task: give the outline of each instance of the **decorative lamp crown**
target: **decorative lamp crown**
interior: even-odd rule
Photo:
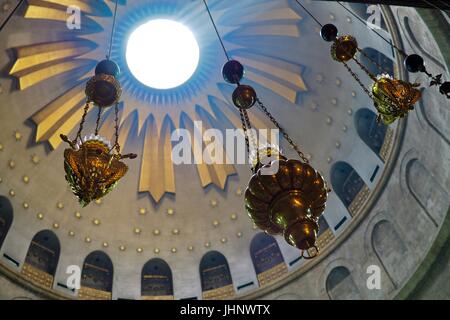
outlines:
[[[416,89],[420,84],[412,84],[408,82],[396,79],[388,75],[376,76],[355,57],[358,52],[378,68],[382,70],[381,66],[358,47],[357,39],[350,35],[346,35],[337,37],[337,28],[330,24],[322,26],[321,33],[322,38],[326,41],[333,41],[331,48],[331,55],[334,60],[342,63],[356,81],[373,101],[378,113],[377,121],[381,120],[386,124],[391,124],[396,120],[405,116],[408,112],[414,108],[413,105],[420,99],[421,95],[420,91]],[[374,82],[371,92],[364,86],[359,77],[351,68],[348,64],[349,60],[353,60],[361,70],[365,72]],[[412,55],[404,61],[406,68],[414,72],[424,70],[423,59],[417,55]]]
[[[118,65],[114,62],[110,60],[102,60],[97,66],[95,70],[95,75],[87,82],[85,91],[88,101],[92,102],[97,106],[101,108],[109,107],[119,102],[122,93],[122,89],[120,83],[117,79],[120,72]]]
[[[74,194],[78,197],[80,204],[84,207],[92,201],[98,200],[106,195],[115,187],[117,183],[126,173],[128,169],[127,165],[120,161],[120,156],[110,153],[111,146],[107,140],[97,135],[92,135],[85,137],[81,141],[76,144],[74,149],[71,148],[64,151],[64,166],[66,174],[66,178]]]
[[[409,111],[414,109],[414,104],[421,98],[421,92],[417,88],[420,84],[413,84],[400,80],[394,79],[388,75],[384,74],[378,76],[376,81],[372,87],[372,93],[375,106],[379,113],[379,116],[385,124],[389,124],[395,121],[395,119],[404,117]]]

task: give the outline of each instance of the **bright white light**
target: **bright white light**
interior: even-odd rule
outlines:
[[[129,69],[134,76],[142,83],[147,86],[158,89],[168,89],[176,87],[187,81],[194,73],[198,65],[200,52],[198,44],[192,32],[185,26],[180,23],[171,20],[161,19],[156,19],[148,22],[140,26],[132,32],[129,38],[126,50],[126,58]]]

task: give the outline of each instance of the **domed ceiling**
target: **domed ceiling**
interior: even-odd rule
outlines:
[[[121,67],[120,81],[123,87],[119,116],[120,124],[120,141],[125,153],[137,153],[137,159],[127,161],[129,172],[109,195],[82,209],[65,182],[60,133],[75,135],[85,101],[84,87],[98,61],[103,60],[108,49],[114,5],[113,1],[28,1],[0,35],[1,69],[0,194],[8,198],[14,209],[14,232],[4,241],[9,255],[19,261],[24,261],[31,240],[40,230],[51,230],[59,239],[61,250],[53,291],[65,297],[74,295],[57,287],[56,281],[64,282],[67,265],[83,265],[84,258],[91,252],[101,250],[109,256],[114,266],[115,295],[139,291],[141,269],[150,258],[161,258],[171,267],[175,298],[191,297],[200,286],[199,264],[203,256],[210,251],[220,252],[227,260],[233,285],[231,296],[244,296],[267,285],[274,286],[294,274],[299,274],[327,254],[327,249],[339,244],[340,237],[364,216],[365,206],[375,194],[395,145],[399,125],[376,125],[373,105],[345,68],[330,58],[330,45],[320,38],[318,25],[293,1],[209,1],[210,9],[231,58],[238,60],[246,67],[244,82],[254,87],[259,97],[306,154],[313,166],[322,172],[332,189],[320,227],[319,246],[323,253],[313,261],[299,260],[299,251],[285,243],[282,237],[275,237],[283,266],[265,280],[254,270],[255,255],[249,250],[253,238],[261,232],[254,227],[244,211],[243,195],[250,176],[249,165],[217,164],[174,165],[171,160],[171,132],[179,127],[194,133],[196,121],[201,121],[204,130],[211,128],[228,129],[241,128],[239,112],[230,100],[234,87],[223,80],[221,70],[226,59],[203,4],[199,1],[175,0],[119,1],[111,58]],[[182,23],[191,30],[199,46],[199,64],[191,78],[176,88],[161,90],[145,86],[130,73],[126,59],[127,38],[136,27],[153,19],[169,19]],[[391,47],[337,4],[304,1],[320,22],[337,24],[341,34],[353,34],[358,40],[359,46],[388,70],[399,72]],[[81,8],[81,28],[69,30],[66,25],[68,4]],[[114,133],[114,111],[105,111],[99,134],[112,140]],[[256,129],[274,128],[262,112],[254,108],[248,111]],[[89,112],[85,127],[93,131],[96,114]],[[284,140],[280,143],[287,156],[296,157]],[[383,20],[380,33],[391,39]],[[367,87],[370,82],[361,74],[362,80]]]

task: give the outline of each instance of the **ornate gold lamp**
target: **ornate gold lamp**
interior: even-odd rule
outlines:
[[[265,165],[258,161],[253,168],[254,173],[250,180],[245,193],[245,207],[249,216],[257,227],[270,234],[282,234],[289,244],[302,250],[302,256],[307,259],[315,257],[319,252],[316,242],[319,229],[318,220],[325,208],[328,190],[322,175],[307,163],[294,159],[288,159],[272,147],[260,149],[260,158],[272,154],[276,159]],[[274,167],[278,167],[277,171],[270,175],[264,173],[264,169],[269,170]],[[314,249],[312,255],[310,249]],[[303,254],[308,251],[308,255]]]
[[[357,39],[350,35],[338,36],[338,30],[333,24],[325,24],[321,30],[321,35],[324,40],[329,42],[333,42],[331,48],[331,55],[334,60],[343,64],[352,76],[374,102],[374,105],[378,112],[378,120],[382,120],[386,124],[392,124],[396,119],[404,117],[410,110],[414,109],[414,104],[421,98],[421,93],[417,88],[419,84],[412,84],[408,82],[392,78],[391,76],[383,74],[377,76],[373,74],[355,58],[356,53],[361,53],[382,72],[382,67],[362,51],[358,46]],[[352,59],[374,82],[370,91],[364,86],[359,78],[347,63]]]
[[[306,258],[314,258],[319,252],[316,242],[319,227],[318,220],[324,211],[327,195],[329,191],[323,178],[316,170],[309,165],[309,161],[257,96],[256,91],[251,86],[240,83],[245,73],[244,67],[240,62],[230,59],[208,6],[207,1],[203,0],[205,7],[227,60],[222,69],[222,75],[226,82],[237,85],[232,95],[233,104],[239,109],[240,116],[248,153],[251,157],[253,175],[245,192],[245,207],[249,216],[257,227],[270,234],[282,234],[289,244],[302,250],[302,256]],[[300,160],[286,158],[280,151],[277,146],[270,145],[260,149],[247,112],[255,103],[271,121],[299,156]],[[252,147],[253,154],[249,148]],[[308,251],[308,255],[303,254]]]
[[[135,154],[122,155],[120,152],[119,137],[118,110],[118,105],[121,94],[120,82],[116,79],[119,73],[119,67],[111,60],[104,60],[98,64],[94,76],[87,82],[86,89],[87,100],[84,111],[76,137],[72,141],[66,136],[61,134],[62,140],[68,143],[70,147],[64,151],[64,166],[66,174],[66,178],[73,192],[78,198],[80,203],[83,207],[87,205],[92,201],[102,198],[114,188],[119,180],[126,174],[129,167],[119,160],[126,158],[136,158]],[[102,110],[113,105],[115,109],[115,143],[111,146],[110,142],[98,134]],[[95,133],[83,138],[81,135],[88,111],[91,105],[98,106],[98,115],[96,124]]]
[[[252,170],[253,174],[245,192],[245,207],[249,216],[257,227],[270,234],[282,234],[287,242],[289,244],[300,249],[304,258],[309,259],[315,257],[319,252],[316,242],[319,229],[318,220],[324,211],[329,190],[322,176],[313,167],[309,165],[309,161],[257,96],[255,90],[250,86],[240,84],[243,74],[243,67],[236,60],[229,60],[223,68],[223,75],[226,82],[238,84],[232,96],[234,105],[239,109],[247,146],[247,150],[251,155],[250,146],[252,146],[254,151],[251,156]],[[279,130],[291,146],[297,153],[300,159],[287,159],[280,151],[277,146],[270,146],[259,148],[251,129],[251,124],[247,112],[255,103]],[[240,67],[229,67],[238,63]]]
[[[413,109],[413,104],[419,100],[421,96],[420,90],[414,89],[420,85],[416,84],[413,84],[403,81],[395,79],[386,74],[377,76],[377,80],[372,87],[372,97],[380,116],[385,124],[393,123],[396,119],[404,117],[409,111]]]
[[[83,207],[87,205],[92,201],[102,198],[112,190],[126,173],[129,167],[120,160],[125,158],[136,159],[136,154],[121,155],[119,140],[119,102],[122,90],[118,77],[120,73],[119,66],[110,58],[117,11],[117,0],[116,1],[109,50],[106,60],[99,62],[95,69],[95,75],[87,82],[85,90],[86,102],[78,131],[74,139],[70,140],[66,135],[61,134],[61,139],[70,145],[64,152],[64,159],[65,177],[74,193]],[[115,140],[113,145],[104,137],[99,136],[99,128],[102,112],[106,108],[114,106],[115,115]],[[96,122],[95,133],[89,135],[82,138],[82,133],[87,114],[92,104],[98,108],[98,113]]]

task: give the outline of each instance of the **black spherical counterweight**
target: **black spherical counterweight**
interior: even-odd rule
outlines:
[[[410,72],[414,73],[421,72],[425,71],[424,61],[422,57],[419,55],[415,54],[411,54],[406,57],[404,61],[405,68]]]
[[[243,65],[239,62],[235,60],[230,60],[223,66],[222,73],[223,77],[226,82],[234,84],[238,84],[242,79],[244,75],[244,69]]]
[[[330,42],[335,40],[338,34],[338,30],[336,26],[332,24],[327,24],[322,27],[320,32],[321,36],[325,41]]]

